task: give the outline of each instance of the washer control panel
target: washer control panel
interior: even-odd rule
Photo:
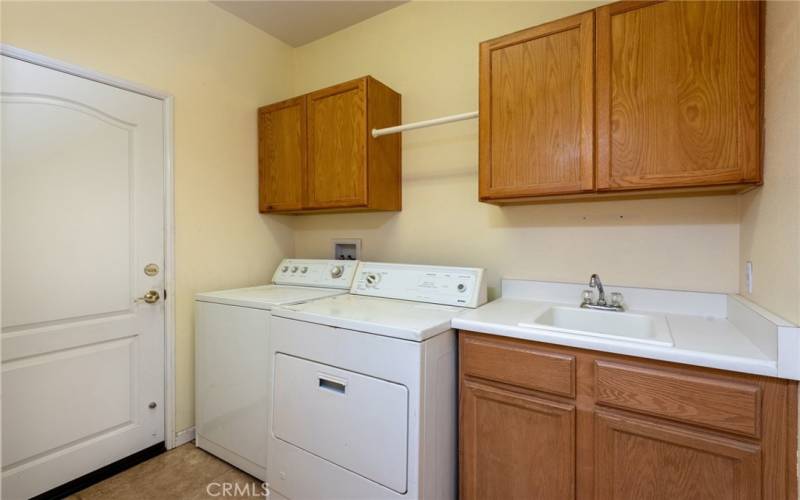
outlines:
[[[273,283],[277,284],[347,289],[351,287],[359,261],[354,261],[314,259],[284,259],[277,268],[273,276]]]
[[[483,269],[440,266],[431,266],[362,262],[358,266],[350,293],[354,294],[465,307],[477,307],[486,302],[486,283]]]

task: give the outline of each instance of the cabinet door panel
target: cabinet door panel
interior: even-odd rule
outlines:
[[[655,500],[690,499],[703,500],[751,500],[761,498],[761,449],[757,444],[724,438],[698,431],[690,431],[681,427],[644,420],[623,414],[595,411],[595,486],[597,500]]]
[[[306,161],[306,97],[299,97],[260,108],[259,113],[259,210],[265,212],[302,209],[303,204]]]
[[[594,14],[590,12],[543,25],[481,44],[480,81],[480,197],[485,200],[589,191],[593,190],[593,128]]]
[[[365,79],[359,79],[315,92],[308,95],[308,136],[309,146],[308,169],[308,202],[310,208],[356,207],[367,205],[366,190],[367,183],[366,118],[366,90]]]
[[[601,7],[597,12],[597,92],[598,190],[615,190],[708,185],[760,181],[760,90],[759,61],[760,2],[699,2],[623,2]]]
[[[575,406],[568,404],[558,403],[500,389],[470,380],[463,380],[461,396],[461,496],[462,500],[507,499],[568,499],[574,497],[575,466]]]

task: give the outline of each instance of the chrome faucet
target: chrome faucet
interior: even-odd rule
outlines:
[[[624,311],[623,298],[622,293],[614,292],[611,295],[611,304],[606,303],[605,290],[598,274],[592,274],[589,281],[589,285],[590,289],[584,290],[582,299],[581,308],[594,309],[608,311],[615,311],[619,312]],[[598,299],[593,302],[594,293],[593,288],[598,288]]]
[[[606,305],[606,302],[604,288],[598,274],[593,274],[590,278],[589,284],[590,288],[597,288],[599,292],[598,301],[597,299],[596,305]]]

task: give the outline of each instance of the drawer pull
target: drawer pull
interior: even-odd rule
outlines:
[[[318,375],[318,381],[319,387],[326,390],[340,394],[345,394],[346,390],[346,382],[342,381],[334,380],[326,376]]]

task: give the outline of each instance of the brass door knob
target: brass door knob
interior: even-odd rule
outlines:
[[[150,304],[156,303],[160,299],[160,295],[158,291],[154,290],[150,290],[145,293],[143,297],[136,299],[136,302],[144,302]]]

